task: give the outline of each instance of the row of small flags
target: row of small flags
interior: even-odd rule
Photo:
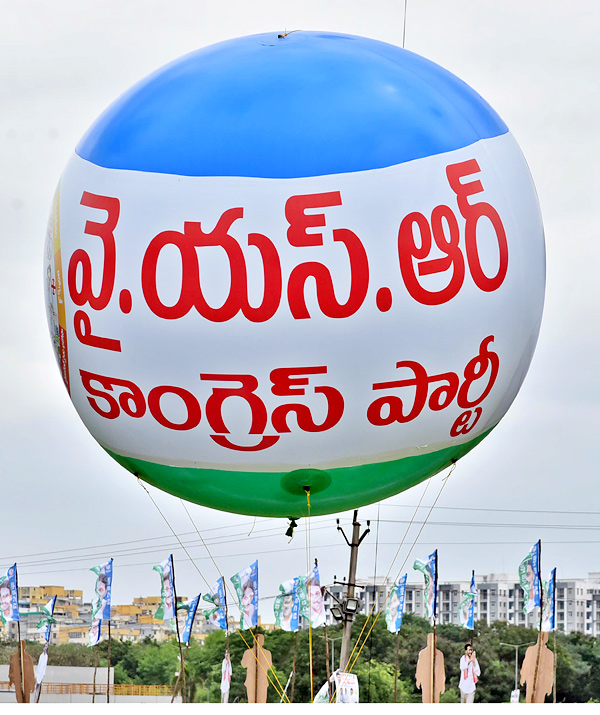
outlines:
[[[204,603],[200,603],[200,594],[188,601],[176,603],[176,596],[173,559],[172,555],[154,567],[160,577],[161,601],[154,615],[156,619],[169,622],[173,630],[177,631],[176,610],[187,610],[187,618],[179,640],[187,645],[199,606],[203,605],[202,613],[212,627],[226,630],[228,626],[227,599],[224,578],[220,578],[202,598]],[[323,626],[326,621],[325,609],[322,594],[317,563],[308,575],[296,577],[282,583],[274,603],[275,623],[284,630],[298,631],[300,616],[310,620],[312,627]],[[95,591],[91,606],[91,623],[89,631],[88,646],[96,646],[101,639],[103,623],[111,619],[111,601],[113,574],[113,558],[105,563],[90,569],[96,574]],[[232,576],[230,580],[234,587],[240,612],[240,630],[257,627],[259,606],[258,561]],[[17,563],[15,563],[0,581],[0,619],[5,625],[11,621],[19,622]],[[46,642],[50,640],[51,625],[55,622],[54,617],[55,596],[38,612],[28,612],[43,616],[36,627],[44,630]]]
[[[536,607],[541,609],[540,625],[542,631],[553,631],[556,626],[556,568],[551,570],[548,581],[543,581],[541,577],[541,539],[530,550],[519,566],[519,580],[524,593],[524,613],[529,613]],[[425,561],[415,560],[413,568],[423,574],[425,585],[425,617],[435,619],[437,611],[437,588],[438,558],[436,549]],[[403,616],[407,573],[391,589],[386,608],[386,624],[390,632],[397,633],[400,629]],[[458,620],[460,625],[470,630],[474,630],[474,602],[478,592],[473,571],[469,591],[463,592],[458,608]]]
[[[326,619],[318,566],[317,562],[309,575],[295,577],[282,583],[274,602],[275,624],[285,631],[298,631],[301,616],[308,620],[313,628],[325,625]],[[548,581],[542,581],[540,574],[541,541],[537,541],[519,566],[519,580],[524,593],[524,612],[528,613],[537,607],[542,608],[541,625],[542,631],[553,631],[555,626],[556,567],[551,572]],[[95,593],[92,603],[88,645],[93,646],[100,642],[103,622],[110,619],[113,570],[113,559],[91,569],[96,574]],[[240,615],[240,630],[252,628],[258,624],[259,597],[258,580],[258,561],[230,577],[236,593]],[[169,622],[176,631],[175,585],[173,555],[154,567],[161,579],[161,601],[154,618]],[[227,600],[224,580],[222,576],[202,598],[207,605],[201,612],[213,627],[226,630],[228,623]],[[19,621],[17,563],[15,563],[0,580],[0,619],[5,625],[11,621]],[[437,608],[438,553],[436,549],[425,561],[415,560],[413,568],[423,574],[425,585],[425,617],[435,620]],[[391,633],[400,631],[404,610],[407,577],[405,573],[393,586],[388,597],[385,612],[386,626]],[[458,622],[465,628],[474,630],[474,603],[477,592],[473,571],[469,590],[464,592],[458,608]],[[186,622],[179,640],[187,645],[200,603],[200,593],[195,598],[177,604],[177,610],[187,610]],[[49,642],[56,598],[55,596],[38,612],[32,612],[42,617],[36,627],[44,632],[45,641]]]

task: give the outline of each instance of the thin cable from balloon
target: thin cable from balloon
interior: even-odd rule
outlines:
[[[210,590],[211,587],[208,581],[195,562],[193,558],[183,544],[167,518],[162,511],[148,490],[139,477],[136,479],[140,485],[148,495],[150,499],[182,548],[195,568]],[[238,627],[233,624],[236,631],[244,642],[248,650],[251,650],[257,662],[257,664],[265,673],[267,678],[279,695],[287,699],[287,697],[281,685],[273,668],[269,668],[271,669],[279,685],[279,688],[274,684],[269,674],[251,648]],[[262,649],[255,636],[252,634],[257,646]],[[211,555],[209,549],[205,546],[207,552]],[[228,587],[224,580],[225,587]]]
[[[407,0],[404,0],[404,13],[403,26],[402,45],[403,50],[405,47],[406,25],[407,9]]]
[[[182,499],[179,499],[195,530],[203,544],[219,576],[223,579],[221,571],[208,547],[205,542],[194,520]],[[252,648],[252,652],[257,662],[279,695],[289,701],[286,694],[272,665],[269,670],[273,670],[273,674],[279,686],[279,689],[274,685],[267,672],[260,662],[259,658],[254,653]],[[264,654],[264,650],[253,631],[250,628],[250,632],[257,647]],[[224,579],[223,580],[224,587],[231,597],[235,603],[235,595]],[[251,651],[251,647],[235,624],[234,625],[236,630],[246,645],[247,649]]]
[[[409,524],[406,529],[399,546],[386,575],[384,582],[387,581],[392,568],[405,541],[414,520],[420,508],[422,502],[431,483],[431,479],[428,479],[425,485],[425,488],[419,500]],[[374,610],[374,606],[373,606],[363,626],[352,651],[348,659],[348,663],[349,663],[368,624]],[[337,696],[337,689],[329,702],[333,703]],[[379,597],[379,592],[377,595],[377,601]]]
[[[456,467],[456,462],[454,462],[447,476],[443,478],[441,487],[435,500],[428,513],[426,518],[419,531],[394,581],[396,582],[409,557],[417,543],[420,536],[426,524],[428,519],[441,495],[451,475]],[[365,638],[350,668],[349,672],[351,672],[357,661],[360,654],[366,643],[367,639],[374,627],[383,609],[381,609],[376,615],[370,629]],[[385,606],[390,596],[390,592],[389,591],[383,605]],[[383,590],[383,585],[380,591]],[[360,635],[357,643],[360,639]]]
[[[377,564],[379,540],[380,514],[380,510],[381,502],[378,502],[377,513],[377,523],[376,536],[374,560],[374,576],[373,578],[374,594],[375,597],[376,580],[377,576]],[[371,672],[372,650],[372,636],[371,636],[369,656],[368,683],[368,689],[367,694],[370,703]],[[377,592],[376,599],[373,604],[372,609],[375,608],[375,604],[378,603],[380,592]]]
[[[350,662],[360,642],[362,636],[373,615],[374,610],[383,589],[383,585],[387,580],[394,564],[403,545],[414,520],[421,506],[423,500],[431,483],[431,479],[429,479],[426,484],[425,488],[413,515],[386,575],[381,587],[378,592],[370,612],[363,626],[348,660],[349,665],[348,672],[351,672],[356,663],[365,644],[390,596],[390,592],[388,592],[382,608],[377,614],[360,648],[358,653],[350,665]],[[454,461],[448,474],[443,480],[441,488],[428,513],[394,581],[396,582],[418,540],[421,533],[442,493],[447,481],[457,465]],[[333,702],[337,696],[337,690],[336,692],[330,702]]]
[[[314,700],[313,671],[313,654],[312,631],[312,607],[311,588],[310,585],[307,589],[308,595],[308,614],[309,636],[309,660],[310,674],[311,696],[311,704]],[[305,533],[306,537],[307,574],[307,579],[311,571],[310,565],[311,561],[310,530],[310,511],[311,507],[310,502],[310,489],[306,488],[308,514],[307,519],[307,525]]]

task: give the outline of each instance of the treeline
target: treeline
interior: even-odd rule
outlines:
[[[414,677],[419,651],[426,646],[426,634],[431,630],[428,621],[407,613],[399,636],[388,633],[382,618],[378,620],[359,653],[353,670],[358,674],[361,702],[394,702],[395,687],[397,702],[420,702],[420,691],[416,690]],[[490,626],[478,621],[473,643],[483,673],[477,686],[476,702],[508,702],[514,686],[515,649],[501,643],[521,644],[537,640],[537,631],[498,622]],[[557,702],[598,702],[600,698],[600,641],[577,633],[567,635],[557,633]],[[175,639],[159,644],[149,638],[139,643],[111,641],[111,664],[115,667],[115,683],[154,684],[174,684],[179,666],[179,650]],[[289,678],[296,653],[296,675],[294,683],[294,702],[311,702],[309,633],[305,630],[295,634],[278,630],[265,633],[265,648],[272,653],[275,674],[270,675],[276,687],[269,686],[268,702],[277,702]],[[202,646],[193,641],[186,656],[186,701],[191,702],[220,702],[221,665],[225,648],[225,634],[217,630],[208,636]],[[444,653],[446,672],[446,690],[441,702],[459,702],[459,660],[470,637],[470,631],[451,625],[442,625],[437,628],[437,646]],[[49,665],[92,666],[107,667],[108,643],[103,641],[94,649],[74,644],[49,647]],[[233,672],[229,702],[246,702],[244,682],[247,673],[240,663],[247,646],[236,632],[229,637]],[[326,679],[324,629],[312,631],[313,649],[313,694],[317,692]],[[336,662],[339,655],[341,627],[328,627],[331,665],[331,648],[335,647]],[[0,643],[0,663],[7,663],[17,644]],[[365,624],[365,616],[357,616],[353,630],[353,646]],[[41,644],[29,643],[27,648],[36,663],[42,648]],[[519,667],[527,649],[521,648],[519,652]],[[398,680],[394,679],[396,656],[398,664]],[[249,632],[243,631],[244,638],[251,644]],[[372,620],[363,633],[362,642],[370,627]],[[553,649],[552,634],[547,645]],[[291,695],[291,682],[286,693]]]

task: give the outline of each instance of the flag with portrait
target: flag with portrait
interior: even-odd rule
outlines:
[[[161,602],[154,615],[154,618],[165,621],[176,618],[175,601],[174,571],[173,564],[173,558],[171,554],[168,558],[152,568],[159,573],[161,580]]]
[[[43,616],[37,624],[36,626],[38,630],[43,631],[44,639],[46,643],[49,643],[52,624],[56,622],[53,617],[57,596],[55,596],[50,599],[46,605],[42,606],[42,610],[41,612]]]
[[[200,593],[195,598],[189,601],[186,601],[180,604],[180,608],[181,608],[187,611],[187,615],[185,624],[181,638],[181,643],[188,644],[189,642],[200,599]]]
[[[437,548],[433,553],[429,555],[427,561],[415,560],[413,568],[419,571],[423,574],[425,582],[425,592],[424,596],[425,604],[425,617],[430,619],[435,618],[437,602],[437,575],[438,571],[437,554]]]
[[[16,563],[8,569],[6,575],[0,578],[0,619],[5,626],[12,621],[18,622],[20,620],[19,611],[17,563]]]
[[[540,581],[540,553],[541,543],[538,541],[523,560],[519,566],[519,581],[524,593],[524,605],[523,609],[525,613],[529,613],[536,607],[541,606]]]
[[[389,595],[386,607],[385,618],[388,631],[392,633],[396,633],[400,630],[402,622],[404,609],[407,575],[407,573],[397,581],[392,588]]]
[[[474,630],[474,603],[477,592],[475,581],[475,575],[472,574],[471,584],[468,592],[463,592],[463,598],[460,603],[458,609],[458,620],[460,625],[471,630]]]
[[[279,590],[279,594],[275,597],[274,606],[275,625],[286,631],[295,632],[299,629],[299,615],[308,615],[308,600],[306,586],[306,579],[303,577],[296,577],[280,583]]]
[[[301,609],[301,614],[306,617],[310,617],[312,629],[326,624],[326,617],[325,606],[322,593],[318,564],[316,563],[306,579],[306,592],[307,596],[306,605],[306,613]]]
[[[101,620],[110,620],[111,614],[111,600],[113,569],[113,558],[107,562],[93,568],[89,569],[96,574],[95,595],[92,601],[92,621],[96,616]]]
[[[544,597],[542,617],[542,631],[546,631],[546,632],[555,630],[556,624],[556,615],[555,611],[556,603],[556,567],[551,572],[548,581],[543,582],[544,592]]]
[[[224,579],[221,577],[212,587],[209,592],[203,595],[202,600],[210,604],[211,608],[204,608],[202,612],[211,627],[219,629],[227,630],[227,621],[226,596],[225,592]]]
[[[240,629],[243,630],[255,627],[258,623],[258,560],[253,563],[230,578],[235,588],[238,599],[238,603],[240,611]]]

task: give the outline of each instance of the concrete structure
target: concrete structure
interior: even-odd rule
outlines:
[[[600,572],[589,573],[587,579],[557,579],[556,600],[557,629],[566,633],[577,632],[596,637],[600,635]],[[535,627],[539,619],[539,609],[524,615],[523,608],[523,591],[515,574],[492,574],[476,575],[477,594],[474,610],[475,620],[484,620],[489,624],[502,620],[512,625]],[[458,624],[458,607],[470,584],[470,579],[463,581],[438,581],[438,624]],[[387,598],[388,592],[393,584],[391,579],[378,578],[374,580],[358,578],[356,594],[361,602],[360,613],[369,614],[377,598],[378,608],[382,608]],[[424,582],[420,579],[406,586],[405,613],[412,613],[424,617]],[[328,613],[327,624],[335,623],[328,608],[343,598],[344,586],[336,584],[326,586],[325,601]]]
[[[108,668],[98,668],[94,674],[94,667],[69,667],[49,665],[46,670],[39,703],[92,703],[101,704],[106,703]],[[109,697],[110,703],[151,703],[160,702],[169,703],[171,699],[171,687],[167,685],[149,686],[113,685],[114,669],[111,668]],[[8,684],[8,665],[0,665],[0,704],[16,702],[14,686],[10,690]],[[174,702],[181,702],[179,695]]]
[[[61,586],[20,586],[19,591],[19,603],[21,639],[26,640],[43,642],[43,632],[37,629],[37,624],[40,620],[42,607],[56,595],[57,599],[54,614],[56,621],[51,630],[51,645],[59,645],[65,643],[87,644],[91,618],[91,602],[83,602],[83,591],[66,589]],[[174,635],[170,624],[154,618],[154,614],[160,603],[160,596],[134,598],[133,604],[113,606],[111,610],[111,636],[116,639],[137,642],[149,637],[161,643]],[[209,632],[209,628],[203,615],[198,611],[192,633],[197,640],[203,640]],[[18,625],[13,622],[4,627],[0,622],[0,638],[7,640],[18,640]],[[184,626],[186,615],[184,611],[180,611],[179,616],[180,629]],[[106,624],[103,628],[102,639],[107,639],[108,633]],[[180,601],[188,600],[186,596],[178,596]]]

